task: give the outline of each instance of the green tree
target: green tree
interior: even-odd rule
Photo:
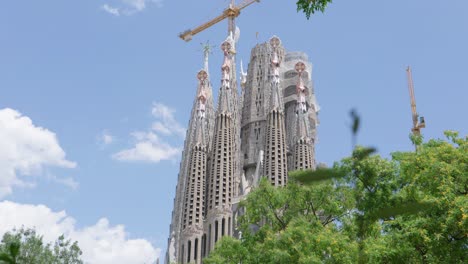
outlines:
[[[300,11],[304,12],[308,20],[310,17],[310,15],[315,13],[316,12],[321,11],[319,12],[324,12],[328,4],[332,2],[332,0],[298,0],[296,4],[298,12]]]
[[[19,252],[20,244],[18,243],[11,243],[6,246],[5,248],[5,252],[0,252],[0,263],[15,264],[17,263],[17,259]]]
[[[216,246],[216,250],[203,262],[208,264],[219,263],[352,263],[356,252],[356,243],[350,240],[346,234],[340,231],[339,221],[343,221],[351,214],[351,210],[354,206],[351,190],[348,186],[336,186],[330,181],[321,182],[313,187],[305,186],[292,182],[283,188],[275,188],[264,178],[260,183],[258,188],[252,192],[242,204],[246,209],[245,213],[240,220],[241,224],[242,240],[237,240],[230,238],[223,238]]]
[[[412,263],[461,263],[468,257],[467,222],[468,200],[467,196],[468,182],[468,137],[460,138],[456,132],[445,132],[447,140],[431,140],[423,145],[420,137],[412,140],[417,146],[418,152],[393,152],[391,160],[386,160],[376,155],[368,155],[374,151],[364,148],[356,148],[352,156],[335,165],[335,169],[347,174],[344,183],[354,186],[356,205],[354,221],[349,227],[354,230],[359,247],[359,263],[401,263],[402,261]]]
[[[464,263],[468,257],[468,159],[468,137],[460,138],[456,132],[447,131],[445,134],[448,140],[432,140],[419,146],[417,152],[403,153],[394,153],[393,158],[398,164],[400,169],[398,183],[401,187],[395,196],[398,200],[408,203],[417,202],[421,204],[430,204],[430,207],[415,214],[405,214],[384,219],[382,230],[387,234],[382,238],[389,249],[402,242],[405,246],[405,251],[392,253],[393,254],[400,254],[400,258],[411,259],[421,263]],[[392,254],[379,254],[380,259],[390,259]]]
[[[0,263],[16,264],[29,263],[66,264],[82,264],[83,262],[80,258],[82,253],[77,243],[66,239],[62,234],[53,244],[49,243],[44,243],[42,236],[37,235],[33,229],[26,229],[22,228],[20,229],[5,233],[0,243]]]
[[[413,263],[463,263],[468,257],[468,137],[460,138],[456,132],[445,132],[447,140],[414,141],[418,144],[417,152],[395,152],[389,160],[373,154],[376,149],[356,147],[351,156],[335,164],[333,168],[291,173],[289,185],[283,188],[274,188],[265,179],[251,192],[242,204],[245,208],[245,214],[241,217],[239,230],[243,233],[241,240],[222,238],[205,263]]]

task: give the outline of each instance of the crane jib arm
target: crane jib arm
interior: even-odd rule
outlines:
[[[239,16],[240,15],[240,11],[255,2],[260,2],[260,0],[247,0],[237,6],[231,6],[224,10],[222,14],[208,22],[205,23],[197,27],[192,30],[187,30],[178,35],[182,40],[187,41],[187,42],[191,40],[193,36],[204,30],[225,19],[226,18],[234,18]]]
[[[179,37],[185,41],[187,41],[187,42],[191,40],[193,36],[202,31],[223,20],[227,17],[225,13],[223,13],[223,14],[217,17],[210,21],[199,26],[192,30],[187,30],[180,34]]]

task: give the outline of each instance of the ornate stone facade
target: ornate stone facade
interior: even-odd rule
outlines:
[[[237,217],[242,214],[244,209],[238,206],[239,202],[257,185],[260,177],[265,176],[276,186],[284,186],[287,182],[287,171],[297,169],[315,169],[314,145],[316,140],[317,113],[319,109],[316,103],[311,79],[312,66],[303,52],[286,52],[278,37],[273,37],[269,42],[253,47],[247,73],[241,67],[241,94],[239,99],[236,77],[235,42],[231,35],[221,44],[224,59],[221,69],[221,80],[216,111],[213,104],[211,85],[209,81],[207,51],[205,55],[205,67],[198,75],[199,83],[190,119],[180,167],[165,263],[202,263],[202,258],[208,255],[222,236],[240,236],[236,229]],[[303,67],[298,72],[296,65],[303,63]]]

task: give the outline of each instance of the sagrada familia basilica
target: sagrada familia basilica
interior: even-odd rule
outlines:
[[[312,81],[312,66],[305,53],[286,51],[278,37],[274,36],[266,43],[256,45],[252,50],[246,74],[241,67],[240,76],[240,92],[237,84],[235,52],[235,39],[232,34],[220,46],[225,58],[220,68],[222,73],[220,85],[211,83],[208,67],[208,50],[205,51],[205,67],[197,73],[198,82],[183,150],[175,196],[166,257],[166,263],[200,263],[214,248],[216,242],[224,236],[240,237],[237,227],[237,220],[243,209],[239,207],[239,202],[258,184],[260,177],[266,177],[272,185],[280,187],[288,183],[288,171],[302,169],[314,169],[316,165],[314,147],[316,137],[317,115],[319,108],[316,102]],[[212,86],[219,87],[218,98],[216,105],[213,99]]]

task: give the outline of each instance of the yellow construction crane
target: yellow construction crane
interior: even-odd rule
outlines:
[[[225,19],[228,18],[228,33],[234,33],[235,27],[235,18],[240,15],[240,11],[255,2],[260,2],[260,0],[246,0],[239,5],[235,6],[235,0],[231,0],[231,2],[228,8],[224,10],[222,14],[208,22],[205,23],[191,30],[186,30],[178,36],[183,40],[187,41],[187,42],[191,40],[193,36],[204,30]]]
[[[407,70],[408,86],[410,97],[412,114],[413,126],[411,130],[414,136],[419,136],[421,133],[420,129],[425,127],[425,122],[424,117],[419,117],[419,116],[416,110],[416,104],[414,92],[414,86],[412,77],[412,73],[410,67],[408,66]]]

